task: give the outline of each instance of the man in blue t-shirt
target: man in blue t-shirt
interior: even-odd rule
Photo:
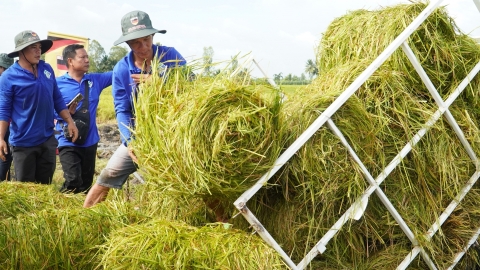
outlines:
[[[88,90],[88,107],[89,123],[88,132],[85,138],[85,142],[81,144],[74,143],[64,136],[62,129],[64,123],[61,118],[57,120],[56,129],[59,131],[57,136],[60,162],[62,166],[65,181],[61,188],[61,192],[71,192],[75,193],[88,192],[92,184],[95,170],[96,154],[98,143],[100,139],[96,123],[96,116],[100,95],[104,88],[109,87],[112,83],[112,72],[86,74],[89,68],[89,60],[88,55],[83,45],[77,44],[72,44],[65,47],[62,54],[68,70],[66,74],[57,78],[58,87],[66,104],[70,103],[78,93],[82,94],[86,99],[86,87]],[[82,109],[85,99],[81,101],[72,103],[68,106],[70,114],[74,115],[77,111]]]
[[[5,155],[10,152],[4,139],[11,119],[9,140],[11,146],[16,180],[24,182],[32,182],[44,184],[51,184],[56,164],[56,148],[58,143],[54,136],[54,110],[68,125],[68,131],[76,141],[78,135],[78,131],[65,104],[56,82],[54,72],[51,66],[40,59],[41,55],[50,49],[54,43],[50,40],[41,40],[37,34],[30,30],[25,30],[15,36],[15,50],[7,55],[12,58],[19,57],[18,61],[5,71],[0,78],[0,159],[5,160]]]
[[[104,200],[108,194],[110,188],[115,188],[120,189],[127,179],[129,175],[136,171],[135,156],[128,150],[127,145],[131,138],[130,129],[135,127],[134,119],[133,100],[138,84],[151,74],[152,61],[157,58],[161,66],[170,67],[185,65],[186,61],[173,47],[159,46],[153,44],[153,37],[155,33],[160,33],[165,34],[167,30],[158,30],[152,27],[151,21],[147,13],[140,11],[132,11],[123,16],[121,20],[121,25],[123,34],[114,44],[115,46],[125,41],[132,51],[116,64],[113,71],[113,78],[112,91],[117,120],[123,143],[118,148],[112,156],[92,187],[88,193],[84,203],[84,207],[89,207]]]

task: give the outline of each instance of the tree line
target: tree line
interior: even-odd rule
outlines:
[[[123,46],[112,46],[107,56],[104,48],[100,44],[97,40],[92,40],[89,45],[88,52],[89,56],[90,64],[89,72],[93,73],[111,71],[117,62],[121,60],[125,56],[126,56],[129,50]]]
[[[127,47],[121,46],[112,46],[108,54],[98,41],[92,40],[89,45],[88,54],[89,52],[90,67],[89,72],[102,72],[111,71],[117,62],[127,55],[129,51]],[[273,79],[277,84],[290,85],[294,85],[309,84],[314,77],[318,75],[318,66],[316,61],[309,59],[306,63],[304,73],[300,74],[300,76],[289,74],[284,76],[282,72],[273,75]],[[221,71],[215,68],[213,62],[214,50],[210,45],[209,47],[203,47],[203,54],[202,59],[204,68],[199,75],[204,76],[215,76]],[[233,71],[238,68],[238,61],[236,56],[231,56],[230,69]],[[243,77],[247,76],[250,77],[250,72],[246,67],[237,72],[236,76]],[[157,45],[161,45],[158,42]]]

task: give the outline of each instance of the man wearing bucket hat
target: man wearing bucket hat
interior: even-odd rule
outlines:
[[[165,68],[185,65],[186,61],[176,49],[172,47],[153,45],[153,37],[155,33],[165,34],[167,30],[158,30],[152,27],[152,24],[148,14],[142,11],[137,10],[128,13],[122,17],[121,21],[122,35],[114,44],[115,45],[126,42],[132,51],[116,64],[113,71],[112,93],[114,97],[114,104],[119,128],[123,142],[114,153],[88,193],[84,203],[84,207],[89,207],[104,200],[108,194],[110,188],[120,189],[126,181],[129,175],[136,171],[135,156],[128,150],[127,145],[131,137],[130,130],[134,125],[133,98],[137,89],[138,84],[151,74],[152,61],[159,61],[158,66]]]
[[[0,181],[9,180],[11,179],[10,169],[12,161],[12,157],[11,152],[10,150],[5,156],[5,160],[0,160]],[[1,53],[0,56],[0,75],[13,64],[14,60],[15,59],[8,57],[9,56],[5,53]],[[10,133],[8,128],[7,131],[4,137],[4,141],[5,139],[7,146],[7,150],[9,147],[8,138]]]
[[[19,57],[17,61],[0,76],[0,159],[5,160],[9,150],[4,139],[11,119],[10,138],[16,180],[24,182],[32,182],[50,185],[56,165],[56,148],[58,143],[54,136],[54,109],[68,124],[68,130],[76,140],[78,133],[57,85],[54,72],[50,65],[39,59],[41,55],[50,49],[54,43],[50,40],[41,40],[34,31],[25,30],[15,36],[15,50],[7,55],[12,58]]]
[[[6,53],[1,53],[0,56],[0,77],[2,73],[12,65],[14,61],[12,57],[11,59]]]

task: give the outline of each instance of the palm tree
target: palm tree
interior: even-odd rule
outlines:
[[[281,79],[282,81],[283,76],[281,71],[280,73],[276,74],[274,74],[274,81],[279,82]]]
[[[316,63],[317,62],[310,59],[308,59],[306,64],[305,71],[308,75],[309,73],[310,81],[314,76],[318,75],[318,68]]]

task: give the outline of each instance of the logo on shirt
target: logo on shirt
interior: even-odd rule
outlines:
[[[130,20],[132,24],[133,25],[137,25],[138,23],[138,17],[134,17],[130,19]]]
[[[51,73],[49,71],[45,70],[44,69],[44,73],[47,78],[50,79],[51,75]]]
[[[92,81],[88,81],[89,88],[92,88],[93,84],[93,82]]]

